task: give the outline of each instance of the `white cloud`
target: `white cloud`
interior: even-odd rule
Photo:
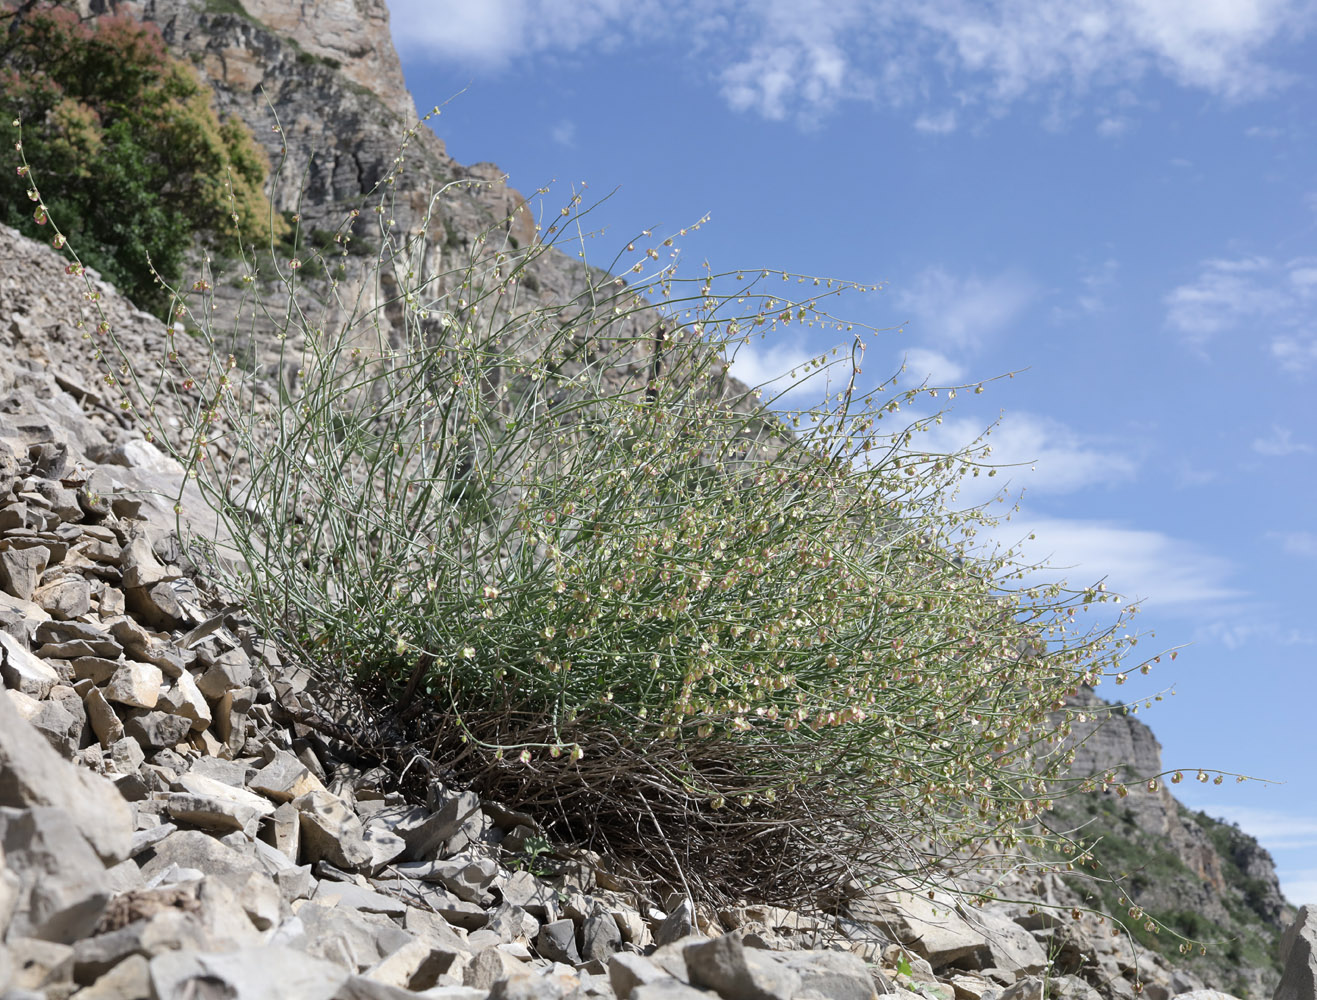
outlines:
[[[762,400],[767,404],[780,395],[786,395],[779,403],[806,405],[821,400],[824,395],[827,375],[806,366],[820,355],[808,353],[796,343],[764,344],[761,340],[737,345],[731,360],[730,375],[752,388],[762,387]]]
[[[911,333],[940,346],[972,351],[1015,323],[1036,296],[1035,286],[1027,278],[1011,273],[1004,273],[985,279],[974,274],[960,278],[937,266],[924,269],[908,286],[897,291],[896,300],[899,307],[910,311],[912,319]]]
[[[1092,486],[1107,486],[1133,479],[1139,462],[1112,442],[1086,436],[1052,418],[1016,410],[1005,414],[984,442],[992,451],[985,461],[999,468],[996,476],[970,481],[962,492],[962,500],[981,502],[1008,485],[1012,493],[1022,489],[1031,493],[1064,494]],[[974,441],[985,429],[972,418],[944,418],[943,422],[916,439],[915,448],[950,454]]]
[[[1292,439],[1292,430],[1278,425],[1274,425],[1271,430],[1270,436],[1255,438],[1251,445],[1252,450],[1259,454],[1270,457],[1283,457],[1295,454],[1311,453],[1315,450],[1312,445],[1302,442],[1297,442]]]
[[[1223,602],[1236,600],[1243,595],[1229,581],[1234,569],[1228,561],[1203,551],[1194,544],[1154,530],[1130,528],[1114,522],[1018,516],[997,533],[1012,538],[1035,536],[1022,544],[1023,554],[1031,561],[1044,561],[1054,568],[1051,576],[1068,579],[1072,585],[1084,585],[1106,577],[1108,589],[1132,600],[1141,599],[1149,606],[1186,612],[1202,612]]]
[[[913,123],[915,129],[928,134],[948,134],[955,131],[958,125],[956,112],[950,110],[943,110],[919,115]]]
[[[1128,118],[1120,116],[1110,116],[1102,119],[1096,127],[1098,134],[1105,138],[1115,138],[1127,132],[1132,125]]]
[[[1317,557],[1317,534],[1310,531],[1295,531],[1291,532],[1269,532],[1266,537],[1280,542],[1283,550],[1289,554],[1307,557]]]
[[[901,359],[905,365],[907,374],[920,383],[926,381],[931,386],[953,385],[958,384],[965,378],[966,370],[963,366],[940,352],[921,348],[910,348],[905,351]]]
[[[1255,336],[1259,332],[1268,339],[1270,354],[1287,370],[1300,372],[1317,362],[1317,330],[1312,311],[1317,302],[1317,260],[1310,257],[1298,258],[1282,263],[1258,256],[1233,259],[1208,259],[1201,264],[1198,277],[1164,295],[1167,326],[1181,335],[1185,342],[1201,352],[1218,335],[1243,331]]]
[[[914,107],[916,121],[939,122],[939,114],[926,109],[952,101],[993,110],[1018,99],[1053,106],[1058,97],[1081,97],[1100,88],[1124,89],[1153,73],[1227,100],[1250,98],[1284,85],[1288,79],[1266,62],[1272,47],[1304,36],[1314,17],[1307,0],[1032,0],[765,0],[751,5],[731,0],[489,0],[390,0],[394,36],[400,48],[476,67],[499,68],[540,52],[568,52],[627,45],[651,45],[665,37],[680,42],[695,64],[716,81],[729,105],[770,118],[807,118],[845,98],[867,100],[891,107]]]
[[[1282,625],[1277,622],[1245,616],[1234,620],[1213,622],[1199,627],[1195,632],[1194,641],[1199,643],[1216,642],[1233,652],[1243,648],[1250,643],[1259,642],[1282,646],[1309,645],[1317,644],[1317,634],[1304,631],[1292,625]]]
[[[575,146],[576,132],[576,123],[569,120],[564,120],[553,125],[550,131],[550,136],[556,144],[566,147]]]
[[[477,4],[464,0],[388,0],[393,38],[400,52],[420,51],[434,59],[455,60],[478,68],[497,69],[539,51],[567,51],[614,42],[619,32],[632,32],[631,17],[655,6],[628,0],[481,0]]]

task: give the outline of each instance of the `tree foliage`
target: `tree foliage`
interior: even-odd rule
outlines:
[[[263,189],[270,164],[244,124],[234,116],[222,122],[212,106],[212,95],[188,65],[168,55],[158,27],[120,14],[84,22],[75,11],[54,3],[11,8],[4,64],[0,71],[0,94],[11,113],[25,124],[30,143],[24,154],[44,190],[39,193],[24,175],[8,177],[3,186],[3,221],[32,235],[41,235],[46,213],[54,213],[86,264],[94,267],[138,304],[159,311],[168,306],[168,293],[151,271],[172,286],[182,274],[184,256],[198,234],[213,244],[240,231],[246,239],[264,243],[284,222],[271,214]]]

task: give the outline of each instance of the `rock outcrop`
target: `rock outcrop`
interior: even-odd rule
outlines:
[[[1053,817],[1056,826],[1087,842],[1101,841],[1100,854],[1110,873],[1120,877],[1119,886],[1070,878],[1070,886],[1085,900],[1119,911],[1124,899],[1162,920],[1173,930],[1207,946],[1206,955],[1196,946],[1188,957],[1179,955],[1180,940],[1170,935],[1142,934],[1145,946],[1163,951],[1211,985],[1249,998],[1268,995],[1276,988],[1282,966],[1278,953],[1280,936],[1295,913],[1282,895],[1272,859],[1254,839],[1236,828],[1182,806],[1171,792],[1175,780],[1159,778],[1155,792],[1147,792],[1147,780],[1164,773],[1160,746],[1150,729],[1132,714],[1114,710],[1090,689],[1082,689],[1073,703],[1094,713],[1093,721],[1075,726],[1073,775],[1111,775],[1115,779],[1106,789],[1061,800]],[[1192,781],[1199,775],[1191,769],[1182,776]],[[1129,790],[1123,797],[1118,790],[1122,784]]]

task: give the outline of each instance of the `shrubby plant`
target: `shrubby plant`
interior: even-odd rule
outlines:
[[[292,658],[358,709],[357,742],[413,775],[442,773],[538,813],[559,840],[609,856],[607,867],[716,899],[753,898],[808,905],[859,883],[928,888],[977,871],[980,901],[996,893],[994,872],[1095,866],[1085,847],[1047,833],[1040,820],[1056,797],[1115,776],[1068,777],[1071,692],[1129,668],[1128,610],[1086,625],[1104,590],[1035,584],[1037,568],[982,540],[996,521],[985,507],[957,508],[952,499],[962,477],[994,474],[983,440],[951,455],[922,450],[920,437],[940,416],[909,417],[915,404],[983,388],[882,385],[865,391],[861,362],[869,331],[833,318],[833,301],[863,291],[852,284],[764,271],[683,276],[669,257],[674,241],[643,232],[603,269],[580,266],[574,295],[547,301],[525,290],[558,248],[583,253],[588,211],[575,195],[534,246],[517,248],[496,224],[456,261],[428,238],[452,185],[403,233],[388,177],[374,211],[354,211],[322,251],[267,263],[243,257],[251,307],[275,324],[279,358],[250,373],[219,352],[205,371],[114,355],[113,330],[101,329],[125,408],[150,429],[160,394],[196,393],[202,401],[181,433],[155,421],[155,435],[180,458],[224,523],[219,536],[190,542]],[[729,358],[750,339],[797,325],[833,328],[847,343],[798,374],[831,384],[817,407],[782,411],[728,376]],[[230,332],[212,329],[211,274],[170,305],[190,332],[220,346]],[[361,269],[342,248],[351,235],[380,248]]]
[[[43,236],[47,214],[60,218],[64,237],[76,244],[85,263],[96,268],[137,304],[160,313],[170,298],[166,288],[181,279],[184,258],[200,234],[212,242],[239,232],[262,246],[286,227],[281,217],[271,215],[263,190],[270,163],[236,115],[221,122],[212,107],[212,95],[188,65],[168,55],[157,27],[125,15],[108,15],[84,22],[75,10],[53,2],[7,4],[7,35],[0,67],[0,99],[24,122],[40,126],[42,141],[28,153],[28,165],[51,191],[39,206],[28,199],[34,192],[22,174],[4,182],[1,220],[30,235]]]

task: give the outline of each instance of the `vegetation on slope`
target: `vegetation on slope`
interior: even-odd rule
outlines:
[[[220,351],[204,371],[116,353],[112,330],[104,343],[124,409],[177,454],[220,513],[228,532],[209,549],[209,562],[290,654],[356,705],[358,746],[419,776],[443,774],[539,812],[557,836],[664,884],[716,898],[760,898],[807,906],[853,879],[938,885],[961,869],[1056,865],[1014,848],[1043,837],[1035,821],[1066,789],[1067,694],[1101,674],[1127,668],[1127,618],[1085,628],[1085,612],[1106,594],[1041,585],[1013,553],[981,542],[997,523],[981,508],[957,509],[951,501],[960,478],[994,473],[982,442],[951,455],[920,448],[920,434],[941,420],[933,409],[965,388],[862,383],[863,339],[824,308],[855,285],[771,272],[683,275],[664,261],[671,243],[645,232],[604,270],[583,268],[576,294],[547,304],[521,291],[585,212],[574,198],[533,247],[514,247],[500,226],[474,240],[462,261],[427,243],[428,220],[399,234],[387,177],[377,212],[344,220],[332,246],[372,219],[369,281],[340,284],[332,267],[308,286],[309,257],[258,262],[238,246],[253,306],[279,319],[280,376],[263,382]],[[814,410],[775,412],[726,376],[726,360],[745,340],[799,323],[835,328],[850,342],[804,374],[838,374],[835,390]],[[197,337],[220,346],[230,333],[212,328],[211,274],[167,303]],[[182,431],[152,426],[152,398],[186,389],[206,400]],[[277,274],[274,303],[257,277]]]
[[[41,139],[26,153],[28,166],[48,190],[39,195],[22,172],[0,184],[0,219],[30,235],[47,236],[46,218],[53,213],[61,222],[63,238],[76,243],[82,262],[94,267],[137,304],[163,315],[170,298],[165,286],[180,282],[185,254],[194,247],[199,233],[210,242],[240,232],[261,246],[284,229],[283,219],[271,215],[263,189],[270,165],[243,123],[234,116],[221,122],[212,107],[210,93],[188,65],[169,56],[156,26],[125,16],[103,16],[91,23],[60,3],[27,3],[9,5],[0,74],[0,98],[14,117],[28,124]]]
[[[1136,812],[1117,796],[1091,793],[1058,803],[1056,813],[1065,826],[1081,827],[1084,841],[1097,844],[1094,852],[1112,878],[1093,880],[1068,875],[1067,881],[1091,907],[1110,914],[1130,914],[1131,908],[1155,913],[1159,924],[1150,930],[1138,919],[1126,923],[1137,944],[1164,955],[1241,999],[1269,994],[1279,980],[1278,946],[1285,915],[1276,908],[1269,884],[1242,871],[1236,859],[1259,849],[1256,842],[1233,826],[1180,806],[1180,816],[1205,830],[1221,860],[1225,888],[1219,895],[1168,846],[1165,835],[1140,825]],[[1177,933],[1165,935],[1163,927]],[[1198,944],[1189,948],[1185,939]]]

